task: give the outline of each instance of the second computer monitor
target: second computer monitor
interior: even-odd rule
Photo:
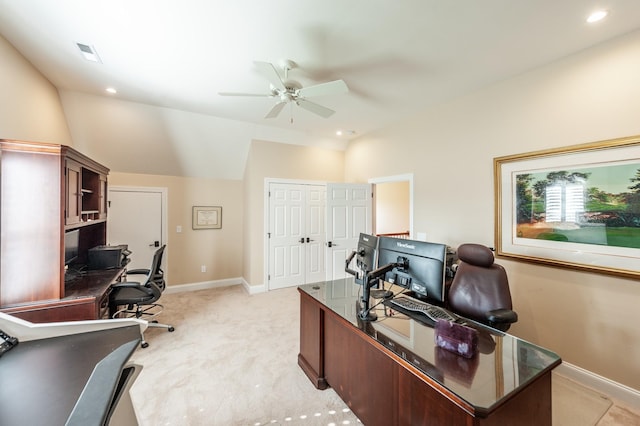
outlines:
[[[438,302],[444,302],[444,293],[446,254],[447,246],[444,244],[387,237],[380,237],[378,243],[378,267],[393,263],[400,264],[385,275],[385,281],[404,287],[412,291],[417,295]]]
[[[364,233],[360,233],[358,244],[356,251],[356,267],[365,274],[375,269],[377,264],[377,253],[378,237]]]

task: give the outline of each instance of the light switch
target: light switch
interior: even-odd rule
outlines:
[[[179,233],[183,232],[182,231],[182,226],[180,225],[179,224],[176,228],[176,232]]]

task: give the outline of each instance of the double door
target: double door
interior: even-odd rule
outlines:
[[[345,277],[345,260],[356,247],[360,232],[370,233],[372,228],[371,186],[367,184],[307,184],[269,183],[268,271],[268,290]]]
[[[308,185],[277,183],[271,183],[269,189],[269,272],[268,277],[270,290],[324,280],[325,272],[325,221],[326,187],[322,185]]]

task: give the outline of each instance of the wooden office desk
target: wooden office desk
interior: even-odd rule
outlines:
[[[36,323],[101,319],[109,316],[108,308],[109,294],[113,283],[119,281],[125,271],[125,267],[117,269],[99,270],[90,270],[83,273],[76,278],[65,283],[65,297],[57,300],[47,300],[1,308],[2,312],[13,315],[22,319]]]
[[[300,349],[298,364],[316,387],[322,389],[331,386],[365,425],[469,425],[512,425],[551,426],[551,370],[562,362],[556,354],[510,335],[479,325],[479,353],[470,360],[436,347],[433,328],[401,314],[386,316],[381,304],[376,322],[361,322],[356,317],[359,287],[351,278],[300,286]]]

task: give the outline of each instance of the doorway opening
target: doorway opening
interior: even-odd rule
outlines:
[[[390,236],[398,238],[413,238],[413,174],[405,174],[392,176],[375,178],[368,179],[373,186],[373,231],[374,235],[383,236]]]

